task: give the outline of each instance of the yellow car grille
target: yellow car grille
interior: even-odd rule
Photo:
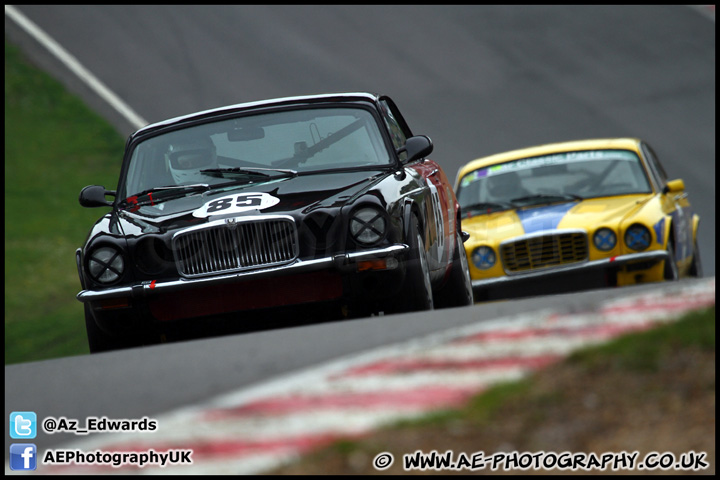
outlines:
[[[545,268],[584,261],[588,259],[588,246],[587,235],[583,232],[572,232],[528,237],[523,239],[502,244],[500,248],[502,261],[507,272],[520,272]]]

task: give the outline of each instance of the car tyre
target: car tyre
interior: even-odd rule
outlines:
[[[474,303],[472,282],[469,272],[469,267],[463,242],[459,230],[456,235],[456,245],[450,274],[447,282],[440,292],[436,295],[434,304],[436,308],[443,308],[472,305]]]
[[[679,278],[678,268],[675,259],[674,248],[673,243],[669,240],[667,251],[669,259],[665,261],[664,272],[664,279],[667,281],[677,281]]]
[[[434,303],[430,278],[429,266],[426,257],[423,236],[417,219],[414,215],[411,221],[410,234],[407,240],[410,248],[407,260],[405,279],[394,308],[392,310],[396,312],[404,312],[434,309]]]
[[[88,305],[84,304],[85,320],[88,342],[90,353],[97,353],[106,351],[122,349],[127,347],[126,343],[121,340],[102,331],[97,325]]]
[[[698,278],[703,278],[703,273],[702,264],[699,250],[697,240],[695,240],[693,250],[693,258],[691,266],[689,272],[690,276]]]

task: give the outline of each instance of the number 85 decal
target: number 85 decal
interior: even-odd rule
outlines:
[[[228,195],[211,201],[207,203],[199,209],[193,212],[193,216],[200,218],[205,218],[212,215],[231,214],[244,212],[254,210],[262,210],[276,205],[280,200],[273,196],[263,192],[247,192],[247,193]]]

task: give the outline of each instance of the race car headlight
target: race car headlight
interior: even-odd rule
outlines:
[[[615,247],[617,242],[617,238],[615,234],[611,229],[607,228],[601,228],[594,233],[593,240],[594,245],[597,249],[606,252],[611,250]]]
[[[496,262],[496,255],[493,249],[489,247],[485,246],[481,246],[474,249],[472,255],[471,255],[473,263],[476,267],[482,270],[488,269],[494,266]]]
[[[626,245],[631,249],[637,251],[642,251],[648,248],[651,242],[651,235],[649,230],[645,226],[638,224],[632,224],[627,230],[624,237]]]
[[[98,283],[109,284],[118,280],[122,274],[125,268],[124,261],[120,251],[115,248],[107,246],[103,246],[91,252],[88,262],[88,268],[91,278]]]
[[[365,245],[372,245],[382,240],[385,236],[387,228],[387,222],[385,217],[382,212],[374,208],[368,207],[364,207],[357,210],[351,215],[349,228],[352,238],[359,243]]]

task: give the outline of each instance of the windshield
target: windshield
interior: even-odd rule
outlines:
[[[377,123],[369,111],[359,108],[308,108],[300,110],[287,110],[229,119],[190,127],[153,137],[137,145],[132,153],[123,189],[118,195],[122,198],[161,187],[202,184],[212,187],[230,182],[263,182],[308,172],[339,169],[387,166],[392,162]]]
[[[637,155],[633,152],[625,150],[595,150],[587,151],[562,153],[522,159],[478,169],[467,174],[460,180],[457,195],[461,207],[466,208],[478,205],[495,204],[503,204],[511,207],[606,196],[652,192],[644,170]]]

